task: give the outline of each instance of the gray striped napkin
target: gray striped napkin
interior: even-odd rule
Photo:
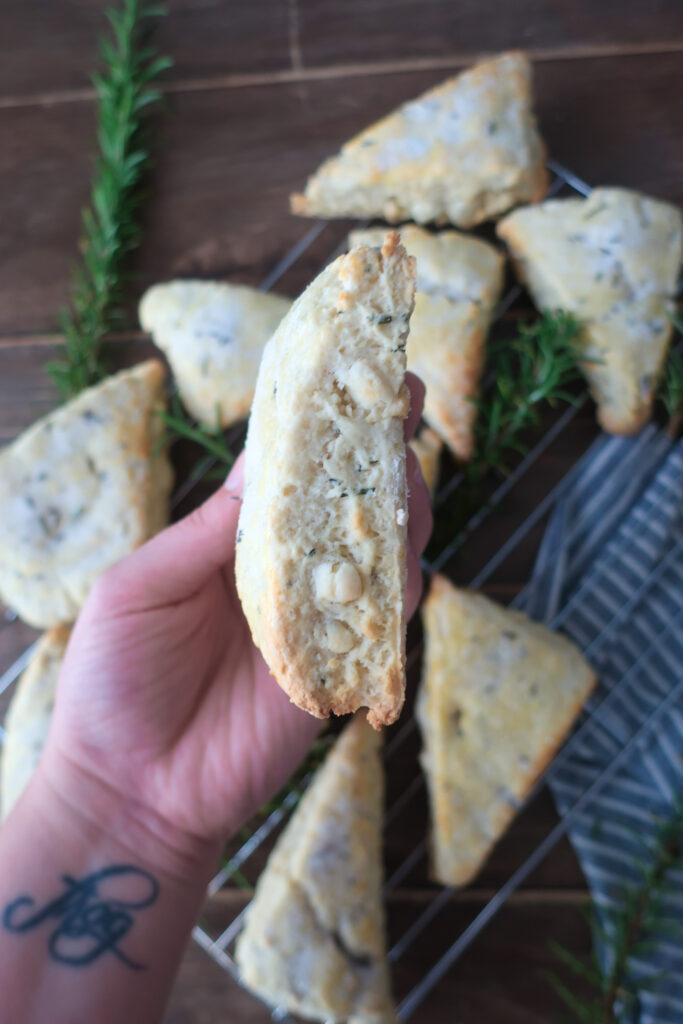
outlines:
[[[526,598],[526,609],[532,617],[552,623],[578,643],[596,669],[600,682],[587,710],[593,715],[576,747],[547,776],[560,814],[567,813],[630,740],[634,748],[623,764],[598,790],[570,827],[570,838],[579,857],[595,903],[600,927],[594,936],[603,971],[610,971],[611,944],[600,936],[614,934],[616,909],[623,905],[624,892],[643,879],[635,862],[649,858],[663,820],[670,820],[683,803],[683,443],[676,444],[650,424],[634,439],[599,437],[556,507],[541,546]],[[637,1001],[622,1004],[620,1020],[641,1024],[683,1024],[683,863],[666,874],[666,900],[652,944],[629,962],[628,988],[637,992]]]

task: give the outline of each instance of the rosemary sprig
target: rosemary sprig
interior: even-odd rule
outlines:
[[[572,974],[588,983],[593,995],[581,997],[556,977],[549,977],[550,983],[572,1014],[574,1020],[586,1024],[619,1024],[633,1019],[632,1011],[639,992],[655,988],[661,979],[661,973],[655,972],[649,977],[630,978],[629,968],[633,959],[652,950],[656,945],[656,934],[667,930],[661,914],[666,907],[667,885],[670,872],[683,862],[683,810],[678,808],[670,820],[661,825],[656,835],[653,850],[647,849],[647,860],[634,859],[634,867],[640,871],[640,883],[623,891],[618,910],[612,914],[610,931],[599,925],[594,915],[591,923],[595,934],[607,949],[606,968],[601,972],[595,952],[589,962],[585,962],[557,944],[553,944],[555,953]]]
[[[65,338],[65,356],[48,364],[46,368],[64,398],[72,396],[101,379],[106,373],[101,351],[102,339],[119,321],[124,259],[139,243],[140,180],[150,161],[144,130],[147,112],[160,98],[160,91],[149,84],[172,63],[144,43],[150,21],[164,13],[161,7],[143,5],[137,0],[123,0],[122,6],[107,11],[113,37],[101,40],[100,47],[104,68],[92,76],[97,95],[97,154],[89,204],[82,212],[81,264],[73,269],[70,305],[60,313],[60,325]]]
[[[217,461],[219,469],[230,469],[235,461],[234,455],[228,446],[220,424],[219,409],[216,410],[216,424],[215,428],[210,428],[189,418],[177,394],[175,392],[170,399],[170,409],[159,411],[159,415],[166,427],[165,435],[161,442],[161,446],[171,443],[175,440],[183,439],[191,441],[202,447],[208,455]]]
[[[571,313],[559,310],[554,312],[547,311],[531,324],[519,322],[516,337],[493,344],[490,348],[494,381],[492,391],[477,400],[479,411],[475,427],[475,455],[467,470],[470,479],[479,479],[492,468],[507,471],[511,452],[526,454],[527,449],[522,439],[524,432],[538,424],[540,417],[539,409],[544,403],[554,407],[560,402],[573,403],[576,399],[567,389],[580,375],[577,362],[586,357],[580,352],[577,341],[582,326]]]

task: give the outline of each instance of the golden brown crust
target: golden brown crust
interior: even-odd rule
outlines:
[[[223,429],[247,417],[250,409],[263,348],[290,307],[289,299],[242,285],[200,280],[178,280],[152,286],[140,301],[139,316],[142,327],[153,335],[154,342],[167,356],[184,405],[201,422],[213,428],[218,418]]]
[[[7,816],[25,789],[41,756],[49,731],[59,672],[71,631],[71,626],[60,625],[43,634],[27,667],[18,680],[4,722],[5,733],[0,770],[0,806],[3,820]]]

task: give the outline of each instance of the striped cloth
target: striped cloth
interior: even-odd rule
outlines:
[[[599,675],[599,686],[587,709],[594,714],[575,747],[549,774],[549,781],[559,812],[565,815],[632,738],[634,751],[578,815],[570,828],[570,838],[579,857],[593,897],[599,923],[594,939],[603,973],[610,970],[611,945],[600,936],[614,934],[614,911],[623,905],[624,892],[643,883],[636,862],[649,859],[663,820],[668,820],[683,807],[683,443],[676,443],[650,425],[635,439],[599,437],[557,505],[543,540],[531,582],[524,595],[528,614],[559,628],[579,644]],[[650,946],[629,961],[627,985],[638,997],[620,1007],[620,1021],[642,1024],[683,1024],[683,864],[667,874],[665,907]]]

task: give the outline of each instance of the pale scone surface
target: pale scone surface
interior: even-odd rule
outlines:
[[[339,154],[328,159],[308,181],[303,195],[292,196],[292,210],[305,215],[369,217],[382,217],[394,224],[406,218],[421,224],[432,222],[468,227],[498,215],[520,202],[534,202],[544,197],[547,187],[544,152],[532,108],[531,65],[524,53],[510,52],[472,67],[404,105],[348,142]]]
[[[269,1002],[311,1019],[345,1021],[352,1016],[368,1022],[386,1020],[391,1011],[381,891],[382,879],[382,854],[381,850],[383,778],[378,735],[358,716],[346,728],[316,776],[275,847],[260,878],[235,953],[244,984]]]
[[[251,406],[263,348],[291,306],[291,300],[243,285],[197,280],[178,280],[152,286],[141,299],[139,314],[141,326],[152,335],[156,345],[166,354],[184,404],[190,413],[207,426],[215,427],[218,419],[223,429],[247,417]]]
[[[437,433],[429,428],[425,427],[408,443],[418,460],[424,481],[431,498],[433,499],[438,481],[440,460],[443,444]]]
[[[432,821],[432,860],[434,877],[445,884],[464,885],[475,875],[490,850],[514,816],[535,781],[553,755],[595,684],[594,673],[574,644],[517,611],[507,609],[474,592],[458,589],[443,577],[434,577],[423,611],[425,633],[425,665],[418,701],[418,718],[423,738],[423,765],[428,782]]]
[[[151,360],[106,379],[36,423],[0,453],[0,598],[31,625],[45,628],[74,620],[94,580],[102,571],[148,539],[166,523],[172,474],[167,456],[160,444],[164,428],[158,413],[164,405],[164,371],[160,361]]]
[[[407,367],[422,379],[425,385],[424,418],[443,439],[458,460],[469,461],[474,451],[474,426],[477,410],[475,400],[485,359],[485,343],[493,312],[503,289],[504,255],[485,241],[450,230],[433,233],[413,225],[403,225],[398,229],[408,253],[417,259],[417,291],[407,350]],[[383,236],[383,228],[371,228],[350,233],[350,243],[377,245]]]
[[[515,211],[498,224],[498,233],[509,246],[521,277],[528,285],[537,306],[553,310],[559,308],[572,312],[583,324],[581,343],[587,359],[582,367],[598,405],[598,416],[605,430],[616,433],[634,433],[647,421],[673,329],[670,319],[683,250],[683,224],[680,211],[671,205],[622,188],[597,188],[585,199],[549,200],[537,206]]]

